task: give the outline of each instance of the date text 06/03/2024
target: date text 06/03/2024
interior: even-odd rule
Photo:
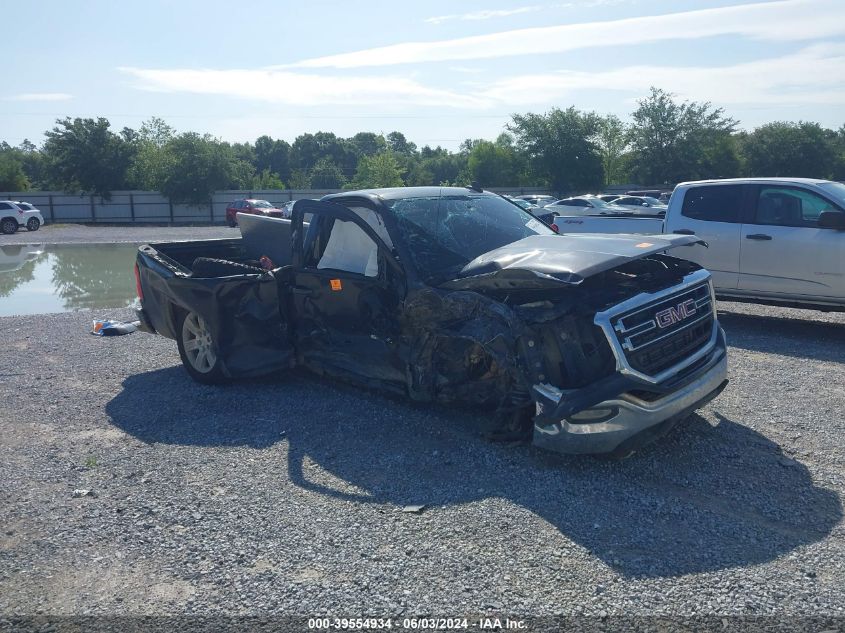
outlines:
[[[488,617],[475,619],[465,618],[404,618],[400,620],[391,618],[308,618],[308,629],[325,630],[389,630],[394,628],[406,630],[466,630],[470,629],[483,630],[522,630],[526,628],[526,623],[522,620],[516,620],[508,618]]]

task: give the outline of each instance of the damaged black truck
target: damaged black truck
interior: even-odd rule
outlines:
[[[665,252],[699,242],[695,236],[561,235],[501,196],[471,188],[421,187],[348,192],[294,203],[291,220],[257,217],[246,221],[240,238],[143,245],[139,250],[136,268],[142,328],[176,340],[183,365],[194,379],[208,384],[303,367],[316,373],[426,401],[488,408],[504,433],[533,435],[533,444],[557,452],[626,454],[658,436],[718,395],[727,383],[726,343],[717,319],[710,274],[695,264]]]

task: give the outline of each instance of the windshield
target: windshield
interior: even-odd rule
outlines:
[[[274,206],[267,201],[265,200],[257,200],[252,203],[252,207],[259,208],[274,208]]]
[[[400,235],[408,245],[412,258],[423,279],[430,282],[445,281],[452,278],[469,262],[482,254],[530,236],[539,235],[554,235],[555,233],[531,215],[508,201],[497,196],[471,195],[399,199],[388,203],[396,218]]]
[[[662,205],[662,203],[657,199],[653,197],[650,197],[646,196],[642,198],[647,202],[652,205]]]
[[[836,199],[841,205],[845,206],[845,184],[838,182],[825,182],[819,184],[820,187]]]

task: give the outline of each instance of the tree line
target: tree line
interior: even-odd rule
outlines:
[[[466,139],[456,152],[426,145],[420,148],[396,130],[385,135],[364,131],[346,139],[329,132],[303,133],[291,143],[265,135],[250,143],[232,143],[194,132],[179,133],[155,116],[136,129],[113,130],[107,118],[66,118],[57,120],[40,149],[27,140],[15,147],[0,141],[0,191],[55,190],[95,194],[108,198],[113,190],[158,190],[175,203],[206,204],[214,191],[228,189],[326,189],[481,183],[485,187],[527,186],[548,188],[560,194],[597,191],[608,185],[636,182],[642,185],[667,186],[685,180],[747,176],[796,176],[845,180],[845,124],[835,131],[812,122],[770,122],[749,132],[739,130],[739,122],[708,102],[681,101],[665,90],[652,87],[648,96],[640,100],[627,123],[616,116],[567,108],[554,108],[543,114],[515,114],[496,140]]]

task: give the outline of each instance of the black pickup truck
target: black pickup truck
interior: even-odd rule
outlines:
[[[303,367],[323,375],[408,396],[413,399],[485,407],[495,416],[504,434],[532,434],[535,445],[564,453],[626,453],[660,434],[716,396],[726,385],[726,340],[717,320],[709,272],[688,261],[667,255],[665,251],[699,242],[695,236],[559,235],[518,206],[497,195],[472,188],[424,187],[355,191],[295,203],[291,219],[259,218],[261,230],[240,238],[144,245],[139,249],[136,268],[142,328],[175,339],[186,371],[197,381],[211,383]]]

